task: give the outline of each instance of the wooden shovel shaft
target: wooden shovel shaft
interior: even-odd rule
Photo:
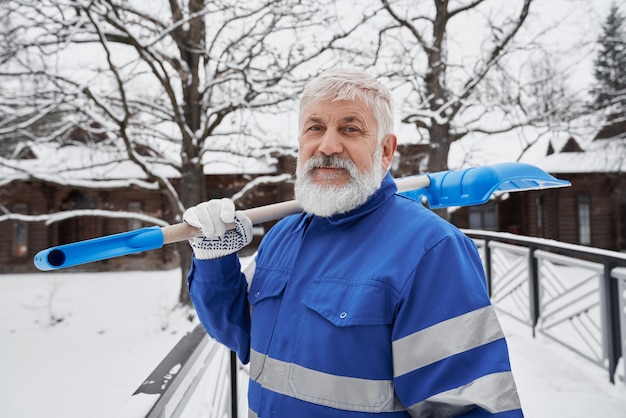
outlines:
[[[246,216],[248,216],[254,225],[263,223],[283,218],[287,216],[301,212],[300,203],[294,200],[248,209],[243,211]],[[187,240],[194,237],[201,236],[200,230],[185,223],[180,223],[161,228],[163,235],[163,243],[167,244]],[[418,176],[408,177],[396,180],[398,192],[403,192],[428,187],[431,181],[427,175]]]
[[[282,202],[259,207],[245,210],[243,211],[250,219],[254,225],[278,219],[301,212],[300,204],[294,200]],[[194,237],[201,236],[200,230],[185,223],[181,223],[167,226],[161,228],[163,235],[163,243],[166,244],[187,240]]]

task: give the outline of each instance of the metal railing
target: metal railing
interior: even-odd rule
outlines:
[[[607,370],[610,382],[614,383],[617,365],[626,345],[626,254],[566,243],[511,234],[471,230],[462,230],[476,242],[483,260],[491,298],[499,310],[528,325],[534,337],[539,332]],[[248,370],[238,362],[235,355],[208,337],[200,325],[181,340],[138,389],[123,416],[136,418],[221,417],[247,417],[247,393]]]
[[[607,370],[610,382],[614,383],[618,364],[626,345],[626,254],[584,246],[511,234],[472,230],[463,231],[477,243],[482,255],[492,300],[498,309],[527,324],[532,330],[533,336],[539,332]]]
[[[197,325],[192,331],[185,335],[141,384],[117,416],[124,418],[196,418],[201,416],[209,418],[242,417],[247,415],[247,385],[248,375],[247,368],[239,363],[235,354],[209,337],[201,326]]]

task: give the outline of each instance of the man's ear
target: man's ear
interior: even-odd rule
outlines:
[[[381,145],[383,150],[382,161],[382,165],[387,171],[391,167],[392,161],[397,148],[397,137],[393,134],[389,134],[383,138]]]

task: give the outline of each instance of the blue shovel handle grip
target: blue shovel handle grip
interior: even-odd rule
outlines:
[[[163,244],[163,233],[160,227],[154,226],[131,231],[53,247],[38,252],[34,258],[34,264],[39,270],[46,271],[64,268],[125,255],[161,248]]]

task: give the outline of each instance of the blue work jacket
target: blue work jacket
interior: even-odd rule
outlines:
[[[249,289],[236,254],[215,260],[194,260],[189,276],[190,295],[201,322],[210,335],[237,353],[243,363],[250,362],[249,413],[250,417],[493,417],[522,417],[522,412],[510,366],[506,342],[488,296],[483,269],[475,244],[456,228],[415,201],[397,194],[394,180],[388,175],[379,190],[362,206],[348,213],[325,218],[303,213],[283,219],[266,234],[255,257],[256,266]]]

